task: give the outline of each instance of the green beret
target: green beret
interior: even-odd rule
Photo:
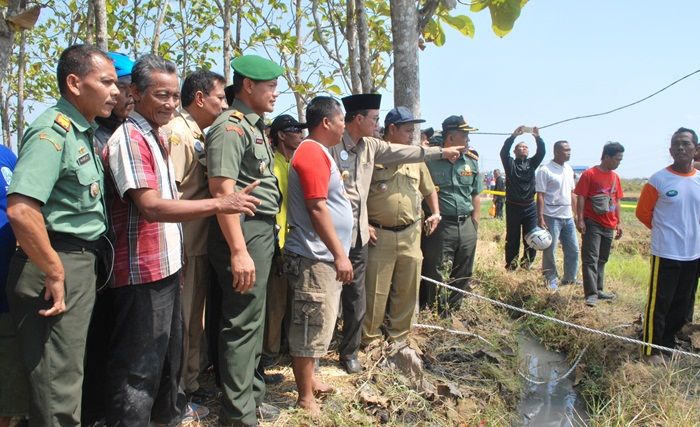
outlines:
[[[231,66],[234,72],[253,80],[258,80],[262,81],[273,80],[283,74],[284,70],[281,66],[268,59],[255,55],[245,55],[235,58],[231,62]]]

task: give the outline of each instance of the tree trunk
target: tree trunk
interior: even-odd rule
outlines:
[[[295,26],[296,48],[294,54],[294,83],[298,84],[302,82],[302,77],[301,73],[302,61],[301,55],[303,50],[302,31],[302,19],[303,15],[302,0],[295,0]],[[305,110],[306,100],[296,91],[294,92],[298,119],[301,123],[305,121]]]
[[[346,27],[346,39],[348,51],[348,61],[351,86],[351,91],[354,95],[362,92],[362,82],[360,78],[360,63],[357,48],[357,32],[355,11],[355,4],[354,0],[347,0]]]
[[[163,23],[168,5],[168,2],[162,2],[158,8],[158,16],[153,29],[153,34],[150,53],[158,55],[159,51],[160,41],[160,29]]]
[[[418,22],[418,15],[415,0],[390,0],[390,6],[394,67],[394,105],[408,107],[416,117],[420,117],[420,92],[419,71],[418,40],[419,34],[417,30]],[[416,142],[420,134],[416,133]]]
[[[230,64],[232,57],[232,38],[231,29],[232,7],[232,0],[224,0],[223,5],[219,4],[220,6],[223,25],[223,56],[224,62],[223,66],[224,70],[224,75],[227,85],[232,83],[232,74]]]
[[[137,40],[138,37],[139,9],[140,0],[134,0],[132,10],[133,16],[132,14],[131,33],[131,38],[132,58],[137,58],[139,55],[139,50]]]
[[[361,92],[364,93],[368,93],[373,89],[372,81],[373,81],[370,61],[369,58],[369,33],[368,20],[364,4],[364,0],[355,0],[355,19],[357,31],[357,36],[359,48],[360,78],[362,87]]]
[[[96,45],[104,51],[108,51],[108,42],[107,17],[106,0],[93,0],[95,19],[95,27]]]
[[[11,57],[14,45],[14,38],[15,32],[7,23],[4,19],[0,19],[0,86],[2,86],[4,82],[4,78],[7,71],[10,58]],[[5,16],[13,14],[20,9],[20,0],[9,0]],[[10,141],[5,141],[6,146]]]
[[[10,118],[9,109],[9,99],[11,95],[3,94],[0,100],[1,104],[2,102],[0,116],[2,120],[2,129],[3,141],[4,145],[10,148],[11,146]],[[19,151],[20,143],[22,141],[18,141],[17,144],[18,151]]]
[[[25,52],[27,39],[26,34],[26,30],[22,30],[20,34],[20,41],[18,59],[18,85],[16,119],[17,120],[16,127],[16,135],[17,141],[22,141],[24,130],[24,111],[25,89],[26,61],[26,56]]]
[[[85,42],[88,44],[94,44],[95,40],[95,16],[94,1],[90,0],[92,1],[88,1],[88,7],[85,19]]]

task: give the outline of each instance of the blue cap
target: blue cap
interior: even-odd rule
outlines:
[[[113,52],[109,52],[108,55],[113,61],[114,65],[118,78],[126,77],[131,75],[134,62],[126,55],[121,53]]]
[[[398,106],[388,112],[385,118],[385,127],[387,127],[391,124],[400,125],[398,124],[413,123],[422,123],[426,121],[422,119],[416,119],[408,108],[403,106]]]

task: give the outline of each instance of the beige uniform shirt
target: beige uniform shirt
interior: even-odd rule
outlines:
[[[205,156],[204,145],[204,136],[201,130],[190,114],[184,109],[179,112],[173,118],[162,130],[166,136],[175,173],[175,177],[180,199],[189,200],[197,200],[210,198],[204,160]],[[201,256],[207,254],[207,241],[209,218],[202,218],[184,222],[182,223],[185,251],[186,256]]]
[[[428,169],[425,164],[401,164],[389,165],[375,164],[367,204],[368,218],[370,223],[380,225],[384,227],[396,227],[413,224],[422,218],[422,210],[421,206],[423,198],[431,194],[435,189]]]
[[[390,143],[376,138],[366,137],[354,142],[347,132],[343,136],[342,142],[330,148],[331,154],[339,168],[352,206],[354,220],[351,243],[354,248],[358,238],[358,233],[362,245],[368,244],[369,238],[367,202],[375,162],[385,165],[399,163],[416,163],[428,160],[440,159],[441,155],[441,147],[410,146]]]

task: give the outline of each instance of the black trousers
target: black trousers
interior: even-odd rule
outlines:
[[[183,329],[180,299],[180,272],[153,283],[126,286],[113,290],[114,327],[110,341],[107,379],[107,426],[147,427],[150,421],[168,426],[180,424],[185,399],[178,404],[178,387],[180,376],[183,339]]]
[[[505,254],[506,268],[514,268],[520,249],[520,242],[523,241],[524,251],[520,263],[533,263],[536,255],[536,250],[528,246],[525,242],[524,237],[537,226],[537,214],[536,205],[534,202],[526,206],[517,205],[512,203],[506,202],[506,235]]]
[[[221,302],[223,298],[223,294],[218,282],[217,276],[213,269],[213,266],[210,265],[211,270],[210,279],[208,286],[208,292],[205,304],[205,332],[207,339],[207,349],[209,362],[214,372],[216,386],[221,388],[221,382],[219,368],[219,347],[218,343],[221,327],[221,313],[222,311]]]
[[[501,218],[503,217],[503,213],[504,197],[502,196],[494,196],[493,198],[493,202],[495,206],[495,217],[497,218]]]
[[[97,293],[94,307],[87,336],[83,385],[82,394],[82,405],[81,424],[90,425],[105,417],[107,394],[105,384],[107,376],[107,363],[109,352],[110,339],[113,327],[113,288],[106,287]],[[98,277],[98,284],[101,282]]]
[[[691,299],[693,290],[698,284],[697,272],[700,259],[689,261],[678,261],[660,257],[651,256],[651,273],[648,296],[643,325],[643,341],[671,348],[675,347],[675,335],[684,325],[689,305],[695,303]],[[645,345],[643,349],[644,354],[648,356],[660,352]]]
[[[347,360],[356,357],[361,343],[362,333],[362,325],[366,312],[366,303],[365,276],[367,264],[368,250],[368,246],[359,244],[349,250],[349,258],[353,267],[353,282],[343,286],[341,293],[343,326],[342,339],[339,346],[339,354],[341,360]]]

